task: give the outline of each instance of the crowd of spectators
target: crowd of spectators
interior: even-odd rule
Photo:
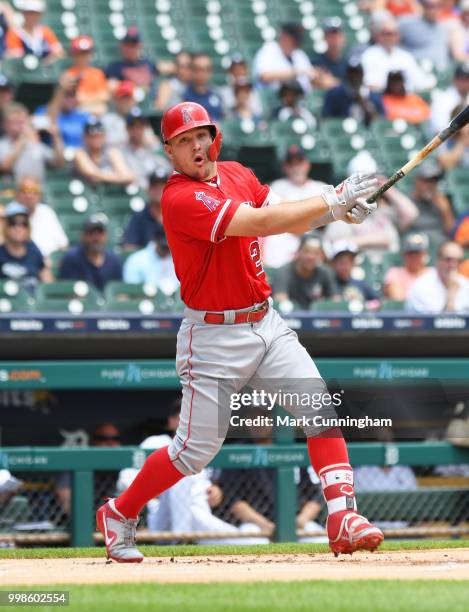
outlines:
[[[324,46],[320,54],[309,48],[301,23],[284,23],[275,40],[265,41],[251,58],[234,52],[227,64],[224,85],[214,80],[214,59],[206,52],[179,51],[168,61],[149,56],[138,28],[130,26],[117,44],[118,58],[105,65],[96,64],[94,39],[82,33],[63,46],[47,22],[47,6],[43,0],[16,0],[13,6],[0,2],[0,61],[35,56],[43,65],[66,62],[49,101],[31,110],[18,98],[15,83],[0,71],[0,173],[10,186],[11,199],[0,193],[4,203],[0,233],[0,279],[16,280],[31,290],[37,283],[63,279],[84,280],[102,292],[110,280],[153,284],[167,294],[177,291],[178,284],[162,225],[160,202],[164,184],[171,172],[153,117],[179,101],[190,100],[204,105],[217,123],[251,121],[257,126],[300,119],[311,130],[330,118],[351,118],[368,129],[376,119],[403,120],[415,126],[429,125],[429,132],[442,129],[469,100],[469,3],[437,0],[364,0],[358,3],[363,14],[369,13],[370,43],[352,45],[341,17],[328,17],[322,22]],[[392,188],[382,197],[377,213],[360,227],[336,223],[304,236],[289,234],[267,237],[262,244],[264,263],[280,307],[315,309],[320,301],[360,301],[365,308],[379,308],[384,299],[399,302],[414,310],[467,310],[469,213],[456,215],[445,180],[451,170],[469,167],[469,132],[467,127],[413,173],[413,189]],[[67,227],[49,199],[48,180],[56,171],[82,182],[85,189],[95,193],[111,188],[141,194],[146,206],[127,214],[117,243],[114,237],[112,211],[102,210],[83,215],[79,243],[67,234]],[[311,155],[297,143],[280,152],[282,176],[270,185],[279,198],[293,200],[320,194],[324,186]],[[362,150],[343,172],[343,176],[355,170],[381,170],[369,153]],[[451,85],[436,89],[433,71],[452,71]],[[420,284],[441,297],[430,305],[418,298]],[[310,94],[321,92],[322,105],[316,112],[306,102]],[[265,104],[266,91],[273,102],[268,115]]]

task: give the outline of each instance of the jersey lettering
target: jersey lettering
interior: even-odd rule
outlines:
[[[256,240],[249,244],[250,255],[255,265],[256,269],[256,276],[260,276],[264,271],[262,263],[260,247],[259,242]]]
[[[221,202],[213,197],[208,195],[204,192],[195,192],[196,201],[197,200],[201,201],[210,211],[210,212],[214,212],[221,203]]]

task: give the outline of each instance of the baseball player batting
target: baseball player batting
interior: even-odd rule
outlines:
[[[260,381],[281,381],[289,391],[299,385],[313,393],[328,390],[313,361],[294,333],[272,307],[271,290],[263,269],[258,237],[288,232],[301,233],[331,222],[362,223],[377,205],[365,201],[377,188],[377,178],[356,173],[337,186],[327,186],[322,195],[294,202],[279,202],[268,186],[260,183],[253,172],[236,162],[217,162],[223,136],[204,108],[198,104],[183,102],[168,109],[162,118],[162,136],[166,153],[175,169],[165,188],[162,199],[163,221],[186,309],[177,338],[176,368],[182,384],[183,395],[180,424],[171,444],[152,453],[128,489],[99,508],[96,515],[97,527],[104,535],[108,558],[120,562],[141,562],[143,558],[135,539],[139,513],[146,503],[185,477],[200,472],[220,450],[228,427],[230,407],[220,402],[220,381],[229,381],[238,392],[247,382],[254,387]],[[344,439],[339,428],[323,428],[307,425],[304,429],[311,464],[320,478],[328,510],[327,531],[331,550],[336,554],[375,549],[383,542],[383,533],[357,512],[353,483],[353,473]],[[294,418],[313,417],[312,407],[283,403]]]

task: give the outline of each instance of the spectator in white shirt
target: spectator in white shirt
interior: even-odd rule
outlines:
[[[466,106],[469,102],[469,61],[457,66],[454,74],[452,86],[442,89],[437,89],[432,93],[431,116],[430,120],[433,132],[438,132],[445,128],[449,123],[451,114],[454,108],[460,105]]]
[[[166,237],[159,227],[156,232],[155,239],[149,243],[146,247],[134,253],[128,257],[124,265],[123,276],[125,282],[130,283],[147,283],[156,287],[166,295],[172,295],[179,287],[179,282],[176,276],[173,262]]]
[[[277,90],[283,82],[297,79],[305,93],[311,91],[311,82],[315,72],[307,55],[301,48],[303,37],[303,29],[301,25],[296,23],[286,23],[281,28],[278,41],[265,42],[255,55],[253,63],[253,75],[263,85]]]
[[[311,163],[307,158],[305,153],[298,145],[291,145],[288,149],[283,165],[285,177],[274,181],[271,185],[272,191],[279,200],[299,200],[320,195],[324,189],[325,183],[310,178]],[[266,237],[263,246],[263,260],[266,265],[273,268],[278,268],[291,262],[298,249],[301,235],[285,233]]]
[[[457,243],[449,241],[441,244],[438,250],[436,269],[432,269],[415,281],[410,290],[406,306],[407,310],[414,312],[434,314],[455,312],[462,313],[469,313],[469,280],[457,272],[462,261],[464,253],[462,247]]]
[[[419,91],[429,88],[431,84],[425,74],[419,66],[412,54],[398,46],[400,38],[398,23],[392,15],[386,14],[371,27],[375,43],[366,49],[363,54],[361,60],[364,71],[364,83],[373,90],[381,93],[385,90],[389,71],[403,71],[407,92]]]
[[[24,177],[18,182],[16,193],[16,201],[24,206],[28,209],[30,216],[31,238],[38,247],[44,257],[46,257],[59,250],[63,250],[68,247],[69,242],[56,213],[50,206],[41,202],[41,185],[39,180],[35,177]]]

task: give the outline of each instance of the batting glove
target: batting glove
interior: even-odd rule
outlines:
[[[367,174],[357,173],[352,175],[337,186],[327,185],[322,195],[323,199],[328,205],[331,213],[334,220],[340,220],[351,223],[347,217],[347,213],[353,208],[359,198],[365,198],[371,195],[378,187],[378,179],[372,174]]]
[[[365,198],[359,198],[356,203],[351,210],[347,213],[346,217],[346,223],[356,224],[360,224],[368,218],[377,208],[377,202],[369,203],[366,202]]]

